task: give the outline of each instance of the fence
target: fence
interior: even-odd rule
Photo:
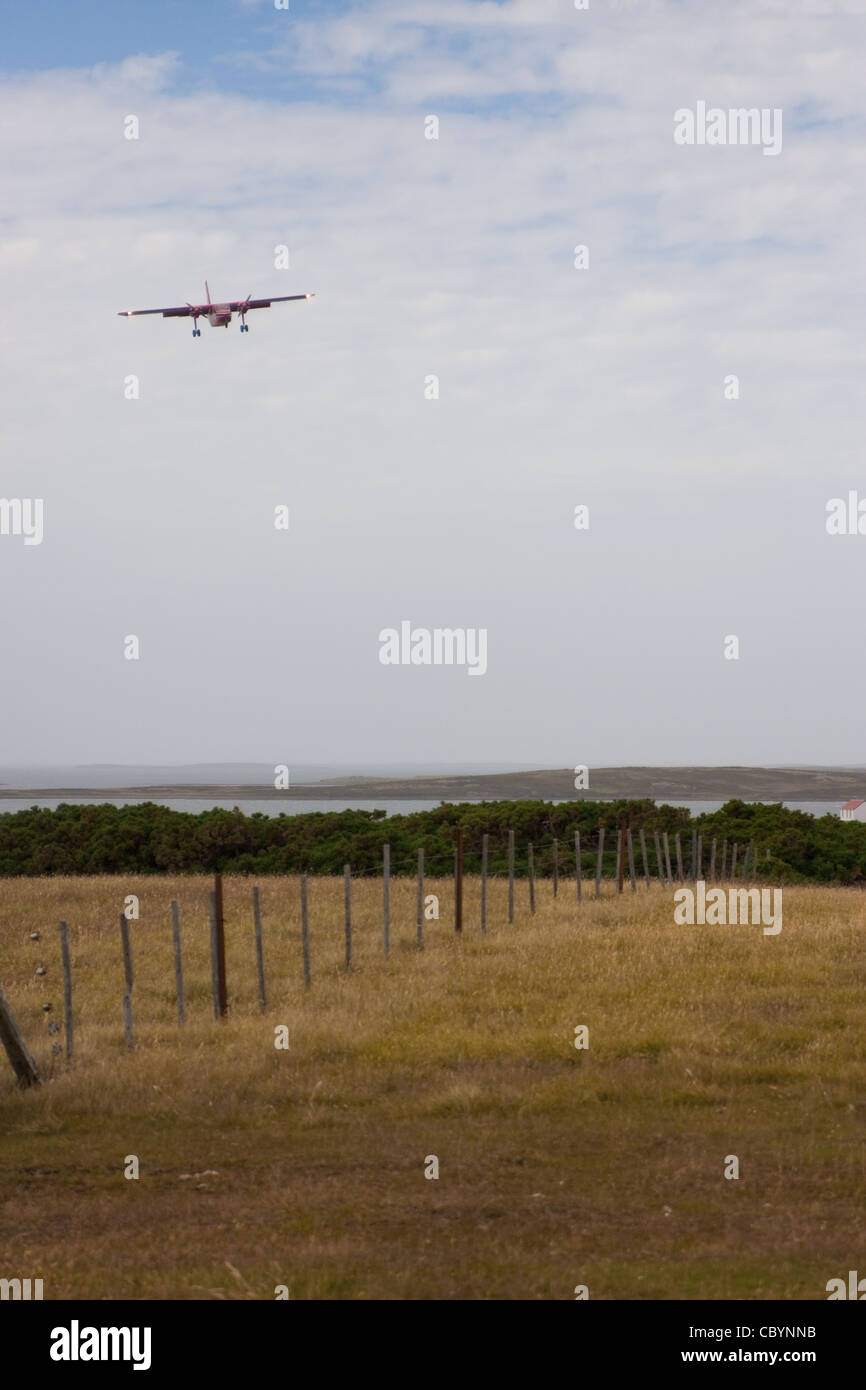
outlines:
[[[470,920],[465,912],[464,889],[466,850],[463,831],[458,830],[454,852],[452,921],[455,932],[476,928],[482,936],[488,932],[491,906],[490,883],[507,879],[507,924],[514,924],[518,880],[525,880],[529,916],[536,914],[540,891],[563,907],[569,898],[578,913],[586,902],[602,899],[602,883],[611,882],[617,896],[690,882],[753,881],[757,863],[754,841],[745,846],[714,839],[706,846],[695,831],[684,846],[681,833],[634,831],[623,823],[611,836],[602,825],[594,836],[575,831],[573,846],[553,839],[540,856],[530,841],[518,851],[514,830],[508,831],[506,873],[490,874],[490,835],[480,836],[479,914]],[[224,1020],[229,1012],[222,875],[217,873],[209,897],[211,995],[215,1020]],[[135,1050],[134,1003],[135,962],[129,921],[124,913],[119,917],[119,942],[124,984],[119,1010],[127,1049]],[[68,926],[61,920],[58,930],[63,978],[63,1044],[55,1043],[52,1051],[74,1058],[76,1022]],[[21,1083],[32,1084],[39,1078],[4,998],[0,992],[0,1035]],[[256,967],[258,1008],[264,1013],[268,998],[265,964],[266,927],[259,885],[251,887],[250,912]],[[170,902],[177,1026],[183,1029],[187,1020],[182,921],[178,901]],[[310,877],[300,875],[300,968],[306,992],[312,988],[315,975],[309,916]],[[381,951],[386,958],[391,950],[392,846],[382,846]],[[347,863],[343,872],[344,970],[351,973],[354,963],[353,872]],[[425,851],[417,852],[416,946],[423,951],[426,914]],[[587,883],[594,884],[591,900],[584,889]],[[59,1025],[50,1020],[49,1031],[60,1032]],[[44,1004],[45,1013],[53,1012],[53,1004]]]

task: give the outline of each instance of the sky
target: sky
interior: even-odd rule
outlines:
[[[828,534],[828,503],[864,500],[863,16],[854,2],[631,0],[376,0],[362,4],[220,0],[27,4],[0,4],[0,362],[3,384],[1,498],[42,503],[42,543],[27,545],[10,512],[0,542],[0,639],[5,657],[0,764],[259,762],[270,764],[576,764],[863,763],[865,534]],[[486,666],[383,663],[384,633],[407,622],[415,635],[452,628],[485,635]],[[315,292],[316,298],[250,313],[248,333],[175,319],[118,317],[119,310],[201,303],[206,278],[215,300]],[[676,111],[775,111],[782,144],[676,143]]]

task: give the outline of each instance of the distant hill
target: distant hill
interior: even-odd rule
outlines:
[[[400,778],[350,777],[297,785],[278,791],[270,784],[163,783],[151,786],[86,788],[66,787],[38,789],[38,798],[88,797],[95,800],[123,796],[145,799],[153,796],[179,798],[314,800],[365,799],[376,801],[415,800],[453,801],[476,800],[566,800],[643,799],[686,801],[740,799],[746,801],[840,801],[866,796],[866,768],[824,767],[678,767],[591,767],[586,791],[575,791],[573,769]],[[0,798],[37,798],[35,790],[1,787]]]

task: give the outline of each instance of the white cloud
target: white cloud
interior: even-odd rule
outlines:
[[[606,625],[627,632],[630,618],[603,596],[617,527],[630,538],[615,582],[654,602],[661,630],[672,595],[692,591],[706,607],[721,601],[739,545],[712,500],[694,542],[677,534],[676,498],[777,490],[776,573],[792,554],[817,595],[838,561],[822,547],[819,496],[814,550],[801,548],[799,487],[837,495],[855,482],[860,463],[861,324],[856,302],[863,207],[857,56],[845,17],[776,21],[772,6],[727,7],[725,24],[693,7],[575,11],[566,4],[416,4],[375,6],[333,22],[292,17],[292,43],[262,52],[262,97],[183,88],[197,74],[176,54],[138,55],[117,66],[14,77],[0,85],[0,153],[5,167],[0,262],[8,271],[0,338],[7,406],[4,496],[46,496],[47,531],[38,556],[0,546],[4,577],[27,595],[0,623],[8,652],[37,645],[12,699],[50,712],[54,757],[69,734],[45,690],[51,662],[74,674],[83,648],[142,625],[166,650],[135,688],[107,661],[104,688],[90,670],[57,693],[95,757],[216,755],[226,719],[234,740],[223,756],[268,756],[290,716],[306,729],[317,757],[347,756],[359,724],[373,754],[487,756],[557,759],[577,715],[612,739],[622,727]],[[341,669],[341,651],[404,616],[404,597],[418,622],[488,626],[516,675],[500,681],[494,661],[471,710],[426,687],[398,698],[376,670]],[[785,107],[784,154],[772,161],[753,149],[681,149],[672,144],[673,109],[698,99]],[[207,277],[215,296],[319,291],[313,304],[276,307],[251,318],[251,334],[208,329],[193,343],[187,322],[117,319],[117,310],[196,300]],[[798,695],[777,728],[781,690],[768,676],[756,700],[754,756],[794,756]],[[676,750],[679,721],[667,687],[640,691],[660,761]],[[575,501],[618,496],[620,514],[598,505],[593,564],[575,554],[567,523]],[[628,501],[648,487],[669,498],[670,515],[649,546]],[[742,602],[774,654],[774,608],[762,602],[760,557],[753,557],[756,593]],[[710,706],[714,758],[740,749],[721,694]],[[558,676],[518,668],[526,631],[555,654]],[[327,97],[303,78],[373,81],[377,98]],[[263,519],[283,499],[293,507],[292,548],[278,551]],[[220,703],[184,654],[186,642],[221,664]],[[839,754],[854,725],[841,717],[827,743],[812,759]],[[423,116],[445,97],[439,142],[424,140]],[[226,655],[223,641],[259,643],[253,664]],[[720,388],[727,372],[741,375],[741,402],[725,405]],[[514,698],[527,711],[523,747],[512,744]],[[253,690],[266,651],[275,668],[265,692]],[[573,269],[574,244],[590,245],[590,271]],[[441,376],[441,400],[423,401],[426,374]],[[128,372],[141,377],[141,400],[122,399]],[[292,270],[274,270],[276,244],[290,245]],[[127,113],[140,117],[140,140],[122,138]],[[821,621],[805,595],[806,630]],[[518,92],[524,101],[472,103]]]

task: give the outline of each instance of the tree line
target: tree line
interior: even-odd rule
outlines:
[[[722,840],[757,846],[750,877],[776,882],[862,883],[866,877],[866,825],[771,805],[730,800],[718,810],[692,817],[688,810],[644,799],[600,802],[497,801],[477,803],[444,803],[432,810],[389,816],[379,810],[349,810],[273,816],[218,808],[199,813],[180,812],[152,802],[115,806],[107,803],[37,808],[0,815],[0,876],[231,872],[241,874],[340,874],[347,862],[357,876],[381,873],[383,844],[390,843],[392,873],[410,874],[416,871],[418,849],[424,848],[426,873],[436,876],[452,872],[456,829],[463,827],[465,872],[479,873],[482,835],[489,835],[489,873],[507,873],[508,831],[515,831],[517,875],[527,873],[527,844],[533,844],[536,874],[551,874],[556,840],[561,874],[574,873],[574,832],[580,831],[584,873],[594,872],[599,825],[606,828],[604,871],[609,876],[615,871],[616,828],[646,831],[652,861],[654,831],[680,833],[687,874],[692,830],[701,835],[707,866],[710,841],[716,837],[720,862]]]

